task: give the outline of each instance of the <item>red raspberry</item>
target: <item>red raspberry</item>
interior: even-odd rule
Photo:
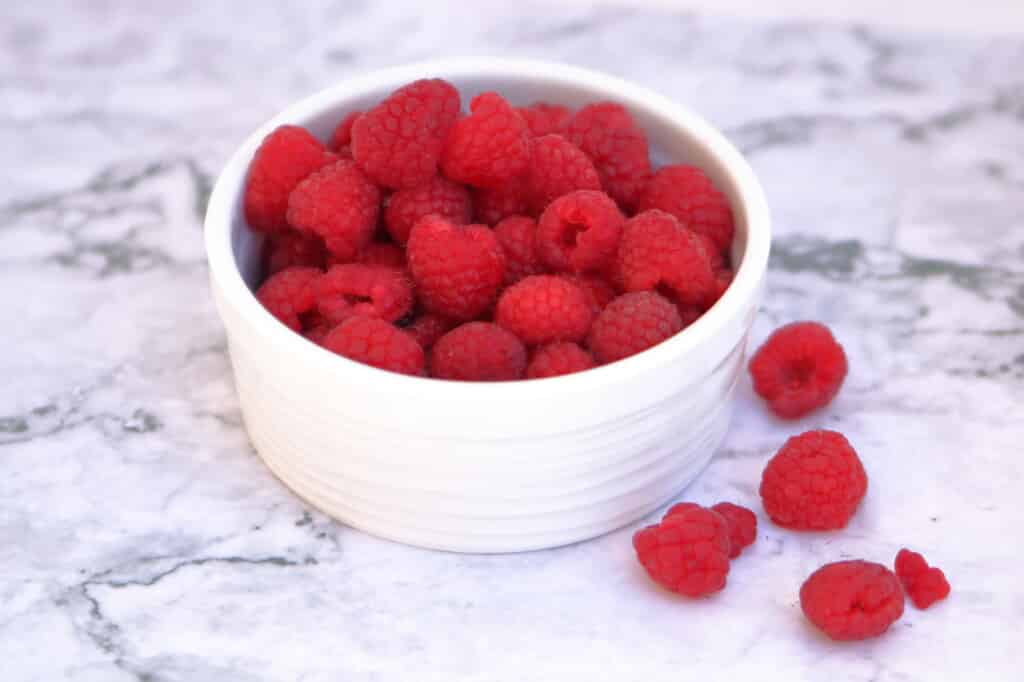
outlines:
[[[322,144],[307,131],[300,127],[287,125],[277,128],[266,137],[256,152],[250,166],[244,193],[244,210],[247,223],[252,230],[260,232],[277,232],[287,230],[286,214],[289,194],[303,179],[336,159]]]
[[[350,154],[351,133],[354,122],[362,115],[362,111],[354,111],[347,114],[339,123],[334,130],[327,147],[334,152],[338,152],[347,149]]]
[[[531,164],[526,174],[526,193],[531,209],[539,215],[554,199],[577,190],[601,190],[601,182],[592,162],[581,150],[560,135],[548,135],[531,140]]]
[[[599,102],[580,109],[568,124],[567,138],[591,158],[599,174],[603,189],[626,209],[635,207],[640,194],[651,175],[647,138],[642,129],[636,125],[628,111],[620,105],[610,102]]]
[[[579,285],[584,291],[590,304],[595,316],[599,313],[617,296],[617,292],[607,281],[600,277],[595,275],[568,275],[567,278]]]
[[[476,190],[474,194],[474,206],[475,216],[478,221],[492,226],[504,219],[516,215],[525,215],[530,213],[526,195],[525,178],[514,178],[497,188]]]
[[[439,176],[433,178],[423,185],[417,187],[397,191],[391,196],[384,214],[386,228],[392,239],[401,246],[406,244],[413,225],[421,218],[427,215],[435,214],[456,224],[468,224],[472,219],[472,202],[468,189]]]
[[[767,514],[778,525],[797,530],[833,530],[845,527],[865,495],[868,482],[864,468],[856,452],[844,436],[838,432],[825,430],[814,430],[789,438],[767,465],[762,475],[760,494]]]
[[[663,519],[661,523],[643,528],[633,535],[633,545],[640,562],[653,580],[666,589],[691,597],[701,597],[724,589],[729,569],[729,552],[730,548],[727,523],[722,516],[710,510],[695,505],[679,509]]]
[[[594,321],[588,339],[588,347],[600,363],[607,364],[641,352],[669,338],[682,329],[682,323],[675,306],[663,297],[653,292],[636,292],[619,296],[606,306]]]
[[[326,259],[325,247],[321,239],[315,236],[302,234],[291,230],[278,233],[274,233],[268,236],[262,248],[263,271],[267,277],[290,267],[314,267],[320,269],[324,267]]]
[[[730,558],[738,557],[744,548],[752,544],[756,540],[757,524],[757,518],[753,511],[745,507],[726,502],[722,502],[712,506],[711,509],[724,517],[728,525],[731,549],[729,554]]]
[[[895,559],[895,571],[908,595],[916,607],[920,609],[926,609],[936,602],[944,599],[949,595],[951,588],[943,572],[938,567],[930,567],[922,555],[904,548],[899,551]]]
[[[494,301],[504,279],[504,260],[500,245],[491,229],[479,225],[457,226],[442,218],[432,215],[419,220],[411,232],[406,254],[409,268],[415,283],[420,302],[427,311],[456,320],[471,320],[488,309]]]
[[[425,351],[429,351],[439,338],[455,327],[456,323],[443,317],[429,313],[424,313],[415,317],[406,329],[417,341]]]
[[[322,320],[314,324],[304,325],[302,334],[305,338],[318,345],[322,346],[325,338],[337,325]]]
[[[641,211],[652,209],[659,209],[672,214],[685,226],[712,239],[720,251],[728,252],[734,236],[734,221],[729,201],[697,167],[682,165],[671,165],[660,168],[647,184],[639,198],[637,209]]]
[[[537,241],[539,254],[543,263],[555,271],[574,271],[578,272],[599,270],[611,262],[614,258],[625,219],[614,202],[605,193],[589,190],[579,190],[563,196],[550,203],[543,213],[538,223]]]
[[[435,175],[444,143],[459,114],[460,100],[458,92],[451,84],[439,79],[417,80],[397,90],[375,107],[358,118],[352,126],[352,150],[355,160],[366,174],[378,184],[395,189],[422,185]]]
[[[257,290],[256,297],[265,308],[280,321],[293,330],[298,332],[303,327],[299,316],[312,310],[316,304],[315,285],[324,273],[317,268],[303,267],[293,267],[281,271],[268,278]]]
[[[591,354],[575,343],[569,342],[556,342],[538,348],[533,354],[526,371],[526,378],[531,379],[537,379],[564,375],[578,372],[593,368],[596,364]]]
[[[813,573],[803,584],[800,590],[801,607],[808,620],[825,633],[829,638],[839,641],[863,640],[881,635],[904,613],[904,596],[897,576],[880,564],[857,560],[826,564]]]
[[[399,269],[405,269],[405,253],[403,249],[397,245],[385,242],[372,242],[363,247],[357,257],[357,262],[366,265],[382,266]]]
[[[795,322],[777,329],[762,345],[753,356],[748,365],[755,392],[766,401],[772,412],[783,419],[796,419],[829,404],[840,388],[847,373],[847,360],[842,346],[838,344],[827,327],[815,322]]]
[[[523,216],[512,216],[502,220],[494,228],[494,233],[502,249],[505,259],[505,285],[513,284],[529,276],[543,273],[545,270],[538,258],[536,244],[536,220]]]
[[[585,338],[593,321],[593,310],[583,289],[566,278],[549,275],[533,275],[505,289],[498,300],[494,322],[513,333],[529,347],[557,341],[580,341]]]
[[[498,187],[521,174],[530,162],[529,135],[525,122],[501,96],[492,92],[486,92],[474,98],[470,104],[471,114],[456,123],[447,140],[441,160],[441,167],[446,176],[453,180],[478,187]]]
[[[572,111],[566,107],[542,102],[536,102],[527,107],[517,107],[516,111],[524,120],[530,133],[535,137],[540,137],[551,134],[565,134],[568,123],[572,116]]]
[[[725,255],[718,247],[714,240],[706,234],[689,230],[704,250],[712,270],[717,275],[724,270],[729,269]],[[685,222],[680,224],[685,226]]]
[[[349,318],[329,332],[323,340],[323,347],[337,354],[368,365],[393,372],[411,375],[423,375],[425,366],[424,353],[412,336],[382,319],[375,317],[354,316]]]
[[[485,322],[469,322],[458,327],[441,337],[433,346],[430,357],[431,374],[436,378],[463,381],[507,381],[522,379],[527,363],[526,350],[521,342],[511,333],[494,324]]]
[[[676,514],[681,513],[687,510],[696,509],[705,509],[702,506],[691,502],[681,502],[675,504],[667,510],[663,517],[663,521]]]
[[[391,267],[366,265],[353,263],[334,266],[318,280],[315,286],[317,307],[322,316],[330,322],[337,323],[355,315],[380,318],[392,322],[404,317],[411,309],[413,302],[412,286],[402,271]]]
[[[353,260],[360,249],[368,243],[372,237],[376,226],[380,201],[380,191],[366,177],[353,162],[342,160],[320,170],[301,181],[289,197],[287,217],[290,224],[300,231],[315,234],[323,238],[329,251],[339,259]]]

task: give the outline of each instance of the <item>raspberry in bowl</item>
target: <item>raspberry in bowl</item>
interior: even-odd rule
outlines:
[[[280,480],[307,501],[354,528],[414,545],[465,552],[523,551],[582,541],[635,521],[680,492],[705,466],[727,430],[733,391],[762,287],[769,249],[769,215],[758,180],[741,156],[717,131],[679,104],[619,79],[561,64],[473,57],[381,70],[338,85],[291,106],[248,138],[220,175],[210,199],[205,227],[213,293],[225,327],[243,415],[254,447]],[[376,135],[388,122],[373,113],[382,100],[411,83],[429,112],[409,125],[427,131],[419,149],[434,165],[413,158],[415,150]],[[258,192],[250,189],[254,155],[292,158],[302,171],[257,173]],[[728,239],[729,277],[694,260],[693,253]],[[634,130],[613,139],[601,136],[625,112],[648,140],[649,162],[638,157]],[[502,137],[525,120],[526,147],[514,135],[499,155],[481,143],[490,139],[479,131],[496,124]],[[623,273],[598,276],[628,235],[629,266]],[[447,271],[449,253],[480,266],[470,282]],[[706,179],[727,198],[732,232],[724,228],[721,208],[709,206]],[[471,228],[450,229],[466,212],[469,195],[479,224]],[[263,144],[270,133],[288,125],[285,150]],[[694,202],[681,201],[670,192],[672,182],[694,187]],[[513,253],[516,270],[492,267],[494,254]],[[560,314],[535,318],[537,302],[556,301]],[[405,268],[416,282],[412,300],[394,272]],[[260,297],[269,259],[280,280]],[[677,165],[701,170],[699,179],[658,170]],[[308,239],[321,239],[329,254],[310,254]],[[515,114],[536,101],[544,117]],[[303,238],[285,236],[289,224],[303,226]],[[449,103],[450,90],[459,93],[464,113]],[[343,268],[323,282],[314,273]],[[658,250],[650,242],[668,239],[669,249]],[[445,140],[429,126],[446,125]],[[317,292],[334,295],[328,306]]]

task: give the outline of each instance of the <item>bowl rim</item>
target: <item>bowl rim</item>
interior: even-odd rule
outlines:
[[[349,78],[295,102],[261,125],[234,151],[218,177],[209,198],[204,225],[204,236],[211,279],[220,296],[259,334],[292,357],[298,356],[318,373],[343,377],[347,383],[429,399],[500,400],[528,399],[542,388],[547,398],[604,390],[640,373],[651,372],[705,344],[711,344],[743,307],[758,296],[767,267],[771,239],[770,214],[763,188],[747,161],[722,133],[696,113],[658,93],[615,76],[568,64],[529,59],[482,57],[457,57],[392,66]],[[579,373],[542,379],[495,382],[463,382],[397,374],[359,363],[327,351],[283,325],[260,305],[242,277],[233,254],[232,226],[252,154],[266,135],[280,125],[300,122],[343,101],[384,89],[391,90],[426,76],[456,80],[465,77],[534,79],[555,84],[581,86],[604,94],[630,108],[644,109],[685,130],[715,158],[732,181],[747,218],[746,248],[733,280],[719,301],[690,326],[660,344],[628,358]]]

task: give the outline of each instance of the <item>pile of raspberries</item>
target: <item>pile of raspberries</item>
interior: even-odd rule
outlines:
[[[904,612],[905,594],[921,610],[947,597],[951,588],[941,569],[929,566],[922,555],[903,548],[895,557],[894,571],[881,564],[854,559],[825,564],[806,579],[799,592],[801,607],[808,620],[834,641],[859,640],[882,635]],[[765,513],[776,526],[798,531],[837,531],[845,528],[868,491],[868,477],[856,450],[840,432],[816,429],[789,438],[767,464],[762,475],[759,491]],[[730,562],[757,539],[757,515],[748,508],[725,502],[707,508],[687,501],[671,507],[660,522],[635,532],[632,542],[640,563],[654,581],[667,590],[690,597],[706,596],[725,588]],[[846,377],[848,363],[843,349],[825,326],[812,322],[797,322],[775,330],[748,363],[754,388],[775,415],[783,419],[798,419],[830,403]]]
[[[424,79],[402,86],[371,110],[346,114],[326,145],[301,127],[283,125],[266,136],[251,162],[244,192],[244,211],[249,228],[265,236],[263,280],[256,297],[282,323],[333,353],[392,372],[462,381],[498,381],[552,377],[581,371],[634,355],[669,338],[701,316],[725,291],[733,276],[729,255],[735,229],[729,202],[700,169],[683,164],[652,168],[646,135],[623,105],[600,101],[575,110],[545,102],[516,107],[494,92],[479,93],[462,113],[459,92],[443,79]]]

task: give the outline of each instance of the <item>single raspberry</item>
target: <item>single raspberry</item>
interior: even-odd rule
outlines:
[[[539,260],[536,247],[536,220],[523,216],[512,216],[502,220],[494,228],[494,233],[502,249],[505,259],[505,285],[513,284],[529,276],[543,273],[545,269]]]
[[[752,357],[748,366],[756,393],[767,402],[769,409],[783,419],[797,419],[830,403],[840,388],[847,373],[847,360],[843,349],[826,326],[813,322],[795,322],[777,329],[761,346]]]
[[[438,339],[455,327],[456,323],[446,318],[430,313],[423,313],[416,316],[406,328],[407,332],[411,334],[425,351],[429,351]]]
[[[425,366],[424,352],[412,336],[388,322],[377,317],[354,316],[349,318],[329,332],[322,342],[323,347],[339,355],[375,367],[394,372],[411,375],[423,375]]]
[[[594,321],[588,339],[588,347],[600,363],[605,364],[637,354],[669,338],[682,329],[682,322],[674,305],[663,297],[653,292],[636,292],[619,296],[606,306]]]
[[[409,268],[417,288],[417,294],[423,307],[430,312],[457,320],[471,320],[488,309],[494,301],[504,278],[504,260],[502,250],[493,232],[488,227],[477,225],[457,226],[438,216],[430,215],[420,220],[411,231],[406,253]]]
[[[319,268],[303,267],[293,267],[281,271],[268,278],[257,290],[256,297],[263,306],[275,317],[294,331],[301,331],[302,327],[300,315],[312,311],[316,304],[315,285],[324,273]]]
[[[508,287],[499,297],[495,314],[495,322],[512,333],[530,347],[557,341],[580,341],[586,337],[594,318],[592,307],[581,287],[565,278],[551,275],[534,275]]]
[[[526,194],[533,213],[540,214],[555,199],[576,190],[601,190],[601,181],[591,160],[577,147],[560,135],[548,135],[531,140],[531,163],[526,175]]]
[[[438,339],[431,350],[430,359],[431,375],[436,378],[463,381],[504,381],[517,380],[523,377],[527,362],[526,350],[521,342],[511,333],[494,324],[485,322],[469,322],[458,327]]]
[[[411,309],[413,302],[413,292],[411,284],[402,271],[391,267],[353,263],[334,266],[317,281],[315,288],[318,311],[327,320],[336,324],[355,315],[381,318],[389,322],[393,322],[405,316]]]
[[[728,525],[731,549],[729,555],[731,559],[739,556],[744,548],[752,544],[756,540],[757,526],[757,518],[753,511],[745,507],[726,502],[722,502],[712,506],[711,509],[724,517]]]
[[[868,483],[866,472],[856,452],[844,436],[838,432],[825,430],[812,430],[790,438],[767,464],[762,476],[760,492],[766,513],[778,525],[797,530],[833,530],[845,527],[865,495]]]
[[[499,187],[524,171],[530,162],[529,135],[525,122],[501,96],[491,91],[475,96],[470,105],[471,114],[457,121],[446,142],[441,160],[441,167],[445,175],[450,179],[477,187]]]
[[[372,242],[363,247],[357,257],[356,262],[366,265],[382,266],[399,269],[405,269],[405,251],[400,247],[394,244],[385,242]]]
[[[559,105],[555,105],[544,102],[536,102],[526,107],[517,107],[516,111],[524,120],[530,133],[535,137],[540,137],[551,134],[564,134],[573,113],[569,108]]]
[[[422,185],[435,175],[444,143],[459,114],[460,100],[458,92],[451,84],[439,79],[417,80],[398,89],[374,108],[357,118],[352,127],[352,150],[355,160],[366,174],[376,183],[394,189]]]
[[[351,133],[354,122],[362,115],[362,111],[354,111],[347,114],[339,123],[333,131],[328,147],[331,151],[338,152],[344,149],[350,149],[351,139]]]
[[[641,192],[651,176],[651,169],[646,136],[627,110],[619,104],[608,102],[600,102],[583,107],[575,114],[568,125],[567,138],[591,158],[599,174],[603,189],[626,209],[634,209]]]
[[[401,245],[406,245],[412,226],[421,218],[427,215],[435,214],[456,224],[468,224],[472,219],[472,201],[467,189],[442,177],[436,176],[423,185],[397,191],[389,199],[384,215],[387,231],[395,242]]]
[[[672,215],[662,211],[652,210],[643,212],[628,220],[624,225],[617,255],[617,263],[620,278],[626,291],[658,291],[674,302],[689,305],[701,305],[711,299],[716,291],[715,278],[707,255],[694,234],[682,226]]]
[[[658,209],[671,213],[685,226],[712,239],[720,251],[728,252],[734,236],[734,221],[729,201],[697,167],[683,165],[671,165],[660,168],[645,186],[637,205],[639,211]]]
[[[595,275],[565,275],[569,280],[574,282],[580,286],[584,291],[590,304],[595,316],[599,313],[618,295],[615,289],[606,280],[599,276]]]
[[[247,223],[252,230],[260,232],[276,232],[288,230],[286,215],[289,194],[303,179],[336,159],[323,145],[306,130],[297,126],[286,125],[276,129],[267,136],[257,150],[250,165],[244,192],[244,210]]]
[[[517,177],[510,180],[499,187],[479,189],[474,191],[474,212],[476,220],[482,223],[494,226],[506,218],[517,215],[526,215],[531,213],[527,199],[525,181],[524,177]]]
[[[551,202],[544,211],[538,223],[537,239],[539,254],[543,263],[555,271],[574,271],[578,272],[599,270],[613,261],[619,243],[624,217],[614,202],[603,192],[588,190],[580,190],[565,195]]]
[[[651,578],[665,589],[691,597],[701,597],[724,589],[729,569],[730,544],[726,520],[716,512],[695,505],[680,509],[663,519],[661,523],[643,528],[633,535],[633,545],[639,560]]]
[[[800,590],[801,607],[807,619],[833,640],[841,641],[862,640],[882,635],[904,612],[904,596],[898,578],[884,566],[870,562],[853,560],[826,564],[814,572],[803,584]]]
[[[288,199],[287,221],[298,230],[322,237],[329,251],[338,258],[352,260],[356,255],[372,238],[376,225],[380,201],[380,191],[366,177],[353,162],[341,160],[314,173],[299,183]]]
[[[926,609],[936,602],[945,599],[951,591],[950,585],[941,569],[929,566],[927,562],[921,554],[904,548],[899,551],[895,559],[895,573],[899,578],[907,594],[918,609]]]
[[[324,267],[326,259],[325,247],[321,239],[313,235],[308,235],[291,230],[268,235],[262,247],[263,272],[268,276],[291,267],[314,267],[320,269]]]
[[[535,349],[526,370],[526,378],[531,379],[537,379],[565,375],[582,371],[592,368],[596,365],[592,355],[575,343],[569,342],[555,342]]]

